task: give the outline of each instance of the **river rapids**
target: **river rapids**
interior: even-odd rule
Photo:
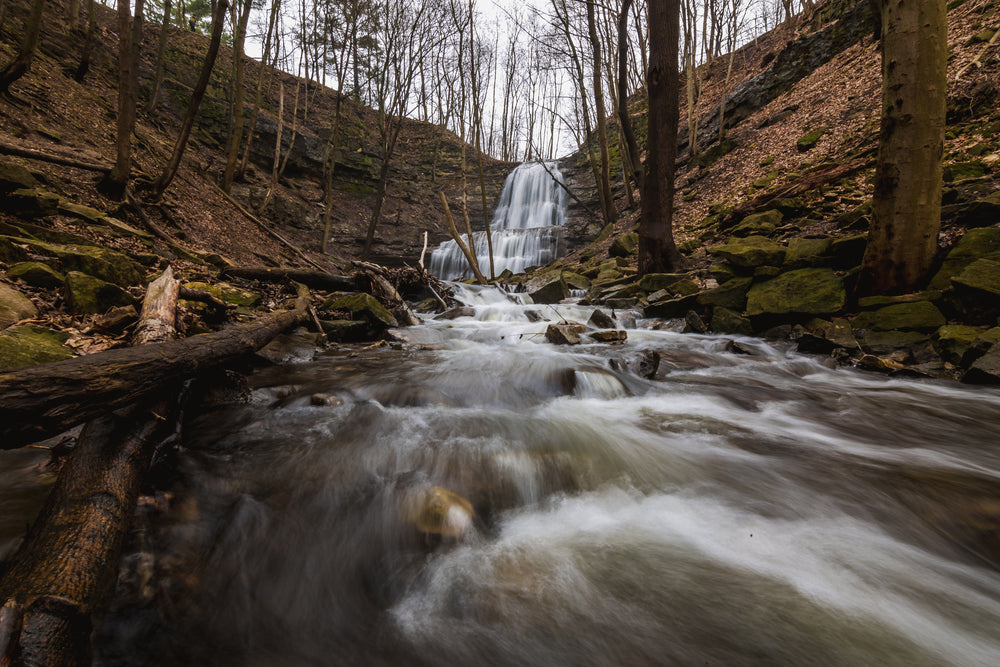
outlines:
[[[305,363],[257,369],[249,377],[249,399],[241,402],[206,395],[190,410],[180,443],[156,468],[144,497],[112,610],[97,635],[99,665],[907,665],[1000,665],[1000,391],[936,381],[894,379],[843,368],[758,339],[686,334],[632,327],[626,345],[553,346],[542,335],[549,321],[586,321],[592,310],[571,304],[531,306],[493,289],[463,287],[459,293],[475,314],[398,331],[407,342],[381,348],[341,347]],[[418,525],[412,507],[433,490],[453,503],[443,535]],[[25,464],[0,473],[0,509],[33,494]]]

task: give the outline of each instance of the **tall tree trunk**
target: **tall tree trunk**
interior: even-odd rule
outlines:
[[[682,259],[674,243],[672,225],[677,130],[678,126],[678,78],[679,0],[648,0],[649,52],[649,69],[647,75],[647,87],[649,115],[648,122],[647,155],[641,203],[641,217],[639,231],[638,265],[640,274],[670,271],[680,266]]]
[[[624,0],[618,20],[618,87],[619,91],[617,112],[626,150],[622,160],[623,164],[628,166],[627,173],[636,180],[641,196],[642,190],[642,167],[639,156],[639,151],[628,110],[628,12],[633,0]]]
[[[252,147],[253,136],[262,97],[264,77],[270,66],[270,59],[276,18],[280,7],[280,0],[272,0],[264,46],[264,51],[259,69],[254,102],[250,118],[250,124],[247,130],[247,138],[239,168],[239,177],[242,178],[247,168]]]
[[[882,117],[873,206],[873,217],[858,287],[859,293],[902,293],[918,289],[928,277],[937,250],[942,186],[942,157],[946,108],[947,26],[944,0],[884,0],[882,4]]]
[[[224,174],[222,187],[225,192],[229,193],[236,171],[240,144],[242,140],[244,121],[243,105],[244,93],[244,75],[245,69],[244,46],[247,25],[252,4],[251,0],[243,0],[242,10],[239,16],[234,38],[233,57],[234,62],[233,66],[234,72],[233,80],[234,90],[232,114],[232,128],[229,145],[226,170]]]
[[[96,32],[96,13],[95,0],[88,0],[88,14],[86,35],[79,64],[74,74],[74,80],[81,83],[89,70],[91,59],[91,55]]]
[[[610,184],[610,157],[607,138],[606,117],[601,70],[603,63],[601,52],[601,46],[597,31],[595,13],[594,0],[587,0],[587,15],[588,29],[593,57],[592,75],[597,117],[598,138],[600,155],[600,171],[599,190],[605,224],[613,223],[616,218],[615,206]]]
[[[153,184],[151,188],[154,198],[162,195],[175,176],[192,130],[197,113],[209,83],[221,40],[226,14],[229,4],[229,0],[217,0],[212,25],[212,31],[208,49],[199,78],[194,88],[189,106],[179,135],[170,158],[165,166],[163,171]]]
[[[164,0],[163,10],[156,56],[154,83],[152,89],[147,105],[147,112],[152,112],[156,106],[163,77],[164,65],[164,59],[166,48],[167,40],[170,28],[170,22],[171,0]]]
[[[39,39],[43,12],[46,0],[32,0],[30,11],[23,29],[24,31],[20,50],[13,60],[0,73],[0,94],[6,94],[11,84],[23,76],[29,69],[35,53]]]
[[[117,156],[115,166],[101,184],[100,189],[113,198],[120,199],[127,185],[131,164],[131,151],[132,137],[136,120],[136,100],[138,84],[138,58],[142,37],[142,11],[144,0],[136,0],[135,16],[132,20],[129,13],[130,8],[128,0],[118,0],[117,14],[119,34],[119,60],[117,142]]]

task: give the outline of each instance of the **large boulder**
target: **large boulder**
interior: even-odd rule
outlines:
[[[39,262],[20,262],[9,267],[7,272],[9,277],[19,279],[32,286],[46,288],[60,287],[65,282],[65,276],[56,271],[46,264]]]
[[[747,216],[737,225],[731,231],[732,236],[743,237],[754,235],[769,236],[772,234],[783,219],[783,214],[778,210],[770,210],[752,214]]]
[[[1000,192],[994,192],[987,196],[971,202],[954,204],[943,207],[942,212],[942,219],[947,222],[968,228],[986,227],[995,224],[1000,217]]]
[[[673,286],[684,283],[693,283],[687,274],[671,273],[647,273],[639,281],[638,285],[641,290],[648,293],[652,293],[661,290],[667,290],[672,293],[679,293]],[[685,285],[686,293],[692,293]]]
[[[717,256],[735,266],[744,269],[752,269],[759,266],[780,266],[785,258],[786,248],[762,236],[750,236],[743,238],[732,238],[725,244],[707,249],[710,254]]]
[[[543,304],[549,304],[556,303],[569,297],[569,291],[567,285],[560,272],[546,276],[541,276],[528,281],[525,287],[528,294],[534,303]]]
[[[994,321],[1000,311],[1000,262],[988,259],[978,259],[971,263],[958,275],[951,279],[955,295],[967,317],[973,321]]]
[[[724,333],[746,335],[752,335],[753,329],[749,319],[741,316],[739,313],[724,307],[716,307],[713,311],[710,327],[713,331]]]
[[[833,270],[816,268],[815,269],[799,269],[781,275],[771,280],[753,285],[747,295],[747,313],[751,316],[788,315],[825,315],[839,312],[843,309],[846,301],[846,291],[842,280]]]
[[[35,317],[38,313],[37,309],[31,301],[19,291],[3,283],[0,283],[0,329],[4,329],[21,320]]]
[[[613,258],[619,257],[626,258],[635,254],[638,246],[638,233],[632,233],[623,235],[616,238],[612,243],[609,249],[609,255]]]
[[[796,237],[788,240],[787,252],[785,258],[785,267],[790,268],[818,267],[824,265],[824,256],[829,251],[832,241],[828,238],[800,238]]]
[[[67,334],[31,325],[15,325],[0,332],[0,369],[5,370],[66,359],[73,357],[73,352],[63,344],[69,338]]]
[[[66,271],[74,271],[88,274],[100,279],[123,287],[144,284],[145,273],[141,266],[124,254],[105,248],[93,246],[68,245],[25,239],[16,239],[39,253],[57,258],[61,267]]]
[[[977,339],[985,332],[984,327],[977,327],[965,325],[944,325],[937,330],[934,336],[936,349],[943,360],[959,366],[967,366],[975,356],[978,356],[975,351]]]
[[[946,319],[936,306],[929,301],[917,301],[909,303],[900,303],[886,306],[872,311],[862,312],[853,319],[852,324],[855,329],[887,331],[893,330],[933,332],[946,324]]]
[[[945,289],[951,286],[951,278],[960,274],[966,268],[976,260],[982,258],[1000,260],[1000,229],[989,227],[977,229],[969,229],[962,237],[948,252],[940,269],[930,282],[930,287],[934,289]]]
[[[4,162],[0,164],[0,193],[6,193],[20,189],[28,189],[32,188],[36,185],[36,181],[30,172],[22,166]]]
[[[740,312],[745,310],[747,293],[754,279],[748,277],[731,279],[714,288],[702,292],[697,296],[698,303],[707,306],[721,307]]]
[[[102,314],[115,307],[133,305],[136,301],[129,293],[117,285],[78,271],[71,271],[67,273],[63,289],[67,305],[72,312],[79,314]]]
[[[575,345],[581,343],[581,335],[587,331],[586,325],[574,322],[559,324],[549,324],[546,329],[545,336],[548,341],[554,344],[561,345]]]

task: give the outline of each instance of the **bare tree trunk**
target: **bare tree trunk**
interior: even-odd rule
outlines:
[[[217,0],[212,26],[212,32],[206,57],[202,67],[201,73],[192,93],[191,101],[179,135],[171,156],[160,175],[152,185],[151,189],[154,197],[158,198],[169,186],[175,176],[192,130],[197,113],[208,86],[221,40],[226,14],[229,4],[229,0]]]
[[[233,80],[234,91],[232,113],[232,129],[230,137],[226,168],[223,179],[222,188],[227,194],[231,189],[236,170],[240,144],[242,140],[244,123],[243,103],[244,95],[244,75],[245,69],[244,46],[247,25],[252,4],[251,0],[242,0],[243,4],[236,28],[234,29],[233,64],[234,73]]]
[[[607,138],[606,117],[601,70],[603,63],[601,52],[601,46],[597,31],[595,13],[594,0],[587,0],[587,20],[593,58],[592,75],[597,117],[598,138],[600,155],[600,175],[599,186],[602,209],[605,223],[613,223],[616,218],[616,212],[610,184],[610,158]]]
[[[439,190],[439,196],[444,209],[450,233],[465,256],[478,282],[484,285],[488,283],[483,275],[478,264],[478,259],[474,253],[465,243],[458,231],[449,207],[447,199],[444,193]]]
[[[263,202],[258,210],[258,214],[266,208],[278,180],[281,151],[282,143],[284,110],[284,89],[283,82],[279,82],[279,105],[277,118],[278,122],[273,163],[271,176],[268,188]]]
[[[618,22],[618,84],[619,94],[617,111],[625,146],[625,152],[622,159],[623,165],[628,165],[627,174],[636,180],[641,196],[642,188],[642,167],[639,156],[639,151],[628,109],[628,12],[633,0],[624,0]]]
[[[918,289],[927,278],[936,255],[940,216],[942,181],[942,159],[946,106],[947,26],[944,0],[922,0],[915,2],[884,0],[882,7],[882,116],[873,205],[873,217],[858,287],[859,293],[901,293]]]
[[[152,89],[147,105],[147,112],[152,112],[156,107],[163,76],[164,62],[167,40],[170,28],[170,22],[171,0],[164,0],[163,11],[156,56],[154,83]]]
[[[89,69],[91,60],[91,56],[96,30],[96,15],[95,0],[88,0],[88,14],[86,35],[79,64],[73,75],[75,81],[82,83]]]
[[[0,73],[0,94],[7,94],[10,86],[27,72],[33,59],[39,39],[43,12],[46,0],[32,0],[30,12],[23,28],[24,32],[20,50],[13,60]]]
[[[280,0],[272,0],[267,31],[265,38],[263,56],[259,70],[253,107],[250,118],[250,124],[247,131],[247,139],[238,172],[241,179],[244,175],[249,161],[252,145],[254,132],[262,96],[264,78],[269,66],[274,31],[276,19],[280,6]]]
[[[101,190],[115,199],[120,199],[126,188],[131,167],[132,137],[136,120],[136,100],[138,84],[138,59],[142,36],[142,11],[144,0],[136,0],[135,17],[130,20],[128,0],[119,0],[117,13],[119,34],[119,64],[117,138],[117,157],[115,165],[112,170],[99,186]]]
[[[678,111],[677,86],[678,81],[677,52],[679,36],[679,0],[648,0],[648,16],[650,52],[647,85],[649,115],[646,160],[639,232],[638,266],[640,274],[671,271],[681,265],[682,259],[674,243],[672,225]]]

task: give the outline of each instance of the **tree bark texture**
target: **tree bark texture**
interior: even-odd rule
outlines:
[[[81,54],[80,61],[73,75],[75,81],[82,82],[89,70],[91,61],[91,56],[95,39],[96,27],[96,13],[95,0],[88,0],[87,9],[87,26],[84,44]]]
[[[945,0],[883,0],[882,5],[882,114],[873,208],[873,218],[859,284],[859,293],[902,293],[917,290],[927,278],[935,258],[940,220],[942,181],[942,159],[946,106],[947,29]]]
[[[678,74],[679,0],[648,0],[649,48],[649,66],[647,74],[648,116],[647,151],[641,203],[641,216],[639,229],[638,262],[640,274],[671,271],[679,266],[682,260],[673,238],[672,222],[677,131],[679,119],[678,104]]]
[[[251,323],[232,327],[220,332],[135,348],[121,348],[63,361],[0,372],[0,448],[12,449],[58,434],[86,420],[136,402],[162,389],[164,385],[192,377],[201,372],[253,352],[289,327],[303,320],[307,315],[307,296],[300,294],[295,309],[273,313]]]
[[[229,6],[229,0],[218,0],[215,7],[215,14],[213,15],[212,30],[208,49],[199,78],[193,90],[190,103],[179,135],[170,158],[165,166],[163,171],[152,186],[154,197],[159,197],[169,186],[175,176],[192,130],[197,113],[209,83],[221,40],[225,19],[226,12]]]
[[[45,0],[32,0],[30,11],[24,29],[23,38],[19,52],[15,57],[0,73],[0,93],[6,94],[10,86],[27,72],[33,59],[39,39]]]

